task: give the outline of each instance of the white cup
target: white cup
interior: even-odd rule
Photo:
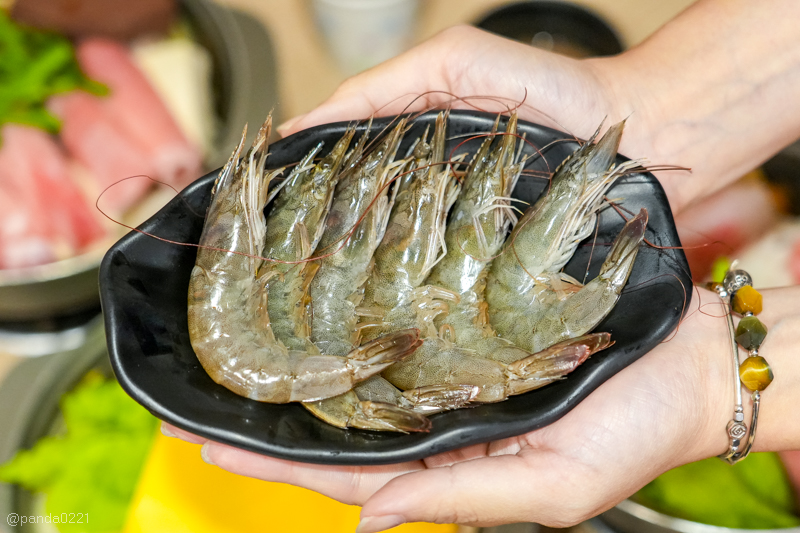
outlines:
[[[313,0],[317,21],[324,35],[330,51],[342,70],[349,75],[363,71],[404,51],[411,42],[414,21],[418,5],[418,0]]]

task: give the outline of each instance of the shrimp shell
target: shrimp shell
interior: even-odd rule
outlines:
[[[246,127],[241,141],[215,183],[201,238],[195,266],[192,271],[188,297],[188,324],[191,343],[199,361],[212,379],[235,393],[255,400],[273,403],[317,400],[341,394],[351,389],[358,382],[378,372],[412,352],[418,344],[418,330],[408,330],[365,344],[344,357],[317,355],[288,349],[276,339],[269,324],[267,283],[275,271],[259,276],[264,260],[258,255],[263,248],[266,234],[266,222],[263,212],[269,183],[280,171],[264,172],[271,121],[268,116],[248,154],[240,161],[246,134]]]

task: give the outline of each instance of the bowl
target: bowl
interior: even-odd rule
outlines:
[[[337,464],[386,464],[418,459],[457,448],[525,433],[556,421],[609,378],[653,348],[675,329],[692,293],[683,289],[692,285],[683,251],[642,246],[620,303],[596,329],[611,332],[615,345],[589,360],[563,380],[503,402],[433,415],[431,433],[405,434],[344,430],[323,423],[297,404],[279,405],[262,403],[238,396],[212,381],[198,361],[190,344],[187,322],[187,291],[197,249],[168,243],[133,232],[114,245],[103,260],[100,273],[101,295],[112,364],[117,378],[128,393],[159,418],[188,431],[213,440],[268,455],[307,462]],[[217,173],[211,173],[187,188],[140,229],[177,242],[197,243],[203,227],[203,218]],[[625,198],[625,207],[635,212],[645,206],[649,213],[647,239],[665,247],[680,246],[666,195],[658,181],[651,174],[633,174],[620,179],[608,193],[611,198]],[[299,132],[270,146],[269,167],[276,168],[296,162],[321,140],[329,148],[344,132],[348,123],[326,124]],[[579,145],[570,135],[520,120],[518,132],[544,151],[544,158],[531,158],[529,170],[550,171]],[[453,149],[467,137],[492,130],[495,114],[454,111],[450,114],[447,151]],[[579,246],[565,272],[579,279],[596,277],[608,247]],[[600,213],[597,242],[610,243],[625,223],[612,208]],[[545,188],[549,180],[523,175],[512,195],[532,203]],[[436,119],[433,111],[414,119],[399,149],[400,154]],[[480,138],[467,141],[458,151],[474,152],[480,144]],[[377,119],[372,123],[373,135],[386,126],[392,118]],[[535,153],[526,145],[526,154]]]
[[[242,125],[248,121],[260,123],[277,100],[277,90],[274,74],[276,70],[270,40],[263,27],[249,16],[219,6],[209,0],[183,0],[180,5],[182,13],[196,31],[196,41],[209,51],[212,57],[216,115],[221,118],[214,148],[204,163],[206,168],[215,168],[226,160],[230,148],[238,142]],[[104,247],[100,246],[83,254],[52,263],[27,268],[0,270],[0,321],[16,322],[55,317],[79,312],[98,307],[97,275],[100,262],[110,242]]]
[[[614,55],[623,52],[623,45],[616,31],[603,19],[588,8],[567,2],[542,0],[538,1],[516,2],[502,6],[490,12],[477,22],[476,26],[487,31],[547,50],[578,58]]]
[[[39,439],[48,434],[59,416],[59,402],[64,393],[70,391],[91,370],[97,370],[110,377],[112,373],[109,364],[102,321],[100,317],[96,317],[89,325],[85,343],[74,349],[40,357],[27,359],[16,365],[0,385],[0,465],[10,460],[18,450],[32,447]],[[37,514],[36,499],[32,493],[14,485],[0,483],[0,516],[7,516],[12,513],[29,516]]]
[[[600,519],[620,533],[800,533],[800,527],[776,529],[739,529],[708,525],[674,517],[661,513],[631,500],[626,500],[602,514]],[[735,493],[730,495],[735,498]]]

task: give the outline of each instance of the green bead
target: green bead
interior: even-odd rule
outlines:
[[[743,347],[748,350],[758,349],[763,342],[767,334],[767,329],[756,316],[743,317],[737,326],[735,338],[737,342]]]
[[[766,360],[760,356],[749,357],[740,365],[739,372],[742,383],[751,391],[762,391],[766,389],[774,379],[772,371]]]

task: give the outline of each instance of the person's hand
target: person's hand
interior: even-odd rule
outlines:
[[[448,105],[456,109],[477,109],[495,112],[505,112],[522,104],[518,111],[520,118],[559,129],[583,139],[588,138],[605,119],[607,125],[628,118],[620,152],[634,158],[653,154],[649,133],[655,127],[648,108],[638,94],[639,84],[621,74],[619,61],[611,59],[578,60],[544,51],[467,26],[457,26],[448,29],[407,52],[345,81],[328,100],[309,113],[289,120],[277,129],[283,137],[320,124],[424,110]],[[671,161],[656,161],[660,163],[675,163]]]
[[[693,170],[656,172],[676,214],[689,204],[731,183],[800,136],[800,81],[800,45],[793,22],[800,14],[800,3],[793,0],[772,0],[756,3],[745,0],[706,0],[696,3],[646,41],[617,57],[574,60],[464,26],[451,28],[407,52],[346,81],[326,102],[307,114],[288,121],[280,130],[284,136],[321,123],[358,119],[426,109],[433,105],[452,103],[454,108],[477,108],[502,112],[524,100],[519,117],[550,126],[586,140],[605,118],[608,124],[628,118],[620,152],[631,158],[645,158],[650,165],[672,165]],[[468,100],[454,102],[448,93]]]
[[[529,520],[555,527],[570,526],[611,507],[666,470],[687,462],[722,453],[726,448],[724,429],[732,410],[730,348],[719,299],[715,294],[700,290],[694,295],[691,313],[674,337],[610,379],[559,421],[528,434],[438,455],[421,461],[377,467],[353,467],[304,464],[267,457],[196,437],[169,425],[165,432],[203,445],[204,459],[237,474],[309,488],[345,503],[363,505],[360,533],[379,531],[403,522],[422,521],[483,526]],[[696,311],[702,301],[704,313]]]

